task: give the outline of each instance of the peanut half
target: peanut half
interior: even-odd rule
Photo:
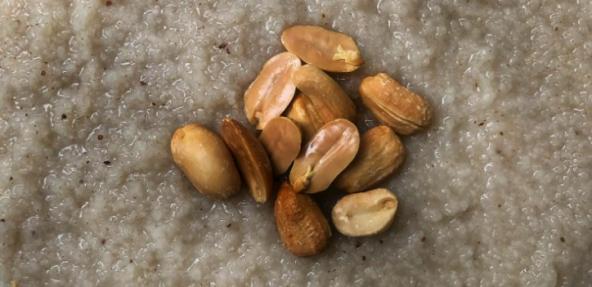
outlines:
[[[288,118],[284,117],[280,117],[270,120],[258,137],[270,156],[276,174],[282,174],[287,171],[290,166],[299,153],[301,146],[301,132],[297,125]]]
[[[340,189],[350,193],[366,190],[393,173],[402,163],[405,157],[405,149],[398,136],[388,126],[382,125],[373,128],[364,133],[361,137],[359,152],[353,162],[339,176],[335,182],[335,186]]]
[[[353,237],[373,235],[384,231],[391,226],[397,209],[398,203],[396,196],[387,189],[381,188],[364,192],[351,194],[342,198],[337,202],[332,211],[332,220],[337,230],[344,235]]]
[[[265,203],[271,196],[273,185],[273,178],[272,167],[268,157],[263,147],[256,137],[236,120],[227,117],[222,121],[221,132],[223,139],[229,147],[237,161],[242,175],[247,184],[250,193],[257,203]]]
[[[374,76],[366,77],[360,84],[359,91],[363,102],[377,119],[394,129],[397,133],[405,135],[411,134],[428,126],[432,115],[431,108],[426,100],[420,96],[410,91],[399,83],[384,73],[380,73]]]
[[[342,119],[336,119],[323,126],[306,146],[295,161],[289,176],[289,180],[296,192],[316,193],[327,189],[333,181],[350,163],[354,159],[359,147],[359,133],[356,126],[348,120]]]
[[[198,124],[189,124],[177,129],[174,133],[172,137],[170,146],[173,159],[177,166],[181,169],[192,184],[200,193],[216,198],[226,198],[238,192],[241,186],[241,179],[231,154],[223,140],[217,134]]]
[[[326,219],[316,203],[308,195],[295,192],[289,184],[285,183],[280,188],[274,207],[274,212],[277,230],[284,245],[290,252],[297,256],[310,256],[318,254],[325,249],[331,235],[331,230]]]
[[[320,119],[315,109],[311,104],[309,98],[301,94],[300,95],[296,95],[291,105],[288,109],[287,116],[289,118],[300,127],[303,135],[303,139],[306,141],[312,138],[316,134],[317,130],[321,128],[325,123],[322,119]]]
[[[318,26],[298,25],[289,28],[283,31],[281,37],[281,41],[285,48],[299,57],[305,62],[316,66],[324,70],[334,72],[350,72],[356,70],[363,62],[359,49],[353,39],[349,36],[345,34],[329,30]]]
[[[301,65],[300,58],[289,52],[284,52],[273,57],[266,62],[256,79],[249,86],[244,95],[244,105],[246,116],[250,123],[256,125],[257,129],[261,130],[272,119],[281,115],[291,102],[295,92],[295,87],[291,80],[292,74]]]
[[[356,107],[354,103],[339,85],[328,75],[312,65],[304,65],[296,70],[292,79],[298,90],[302,92],[301,97],[305,99],[302,103],[311,121],[316,124],[319,123],[325,124],[334,119],[342,118],[354,121],[356,117]]]

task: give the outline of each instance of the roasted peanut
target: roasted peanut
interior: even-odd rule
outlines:
[[[420,96],[412,92],[384,73],[380,73],[374,76],[367,77],[361,82],[359,90],[362,100],[375,117],[385,124],[391,127],[399,134],[407,135],[415,132],[428,126],[432,115],[431,109],[427,101]]]
[[[281,41],[285,48],[299,57],[305,62],[316,66],[324,70],[334,72],[350,72],[356,70],[363,62],[359,49],[353,39],[347,35],[316,26],[302,25],[297,25],[284,30],[281,36]]]
[[[193,185],[199,192],[212,197],[219,198],[226,198],[238,192],[241,186],[241,179],[231,154],[223,141],[217,134],[198,124],[188,124],[176,130],[172,137],[170,146],[173,159]]]
[[[256,125],[257,129],[261,130],[272,119],[281,115],[291,102],[295,92],[295,87],[291,79],[294,72],[301,64],[300,60],[293,54],[289,52],[285,52],[277,55],[268,60],[264,65],[261,71],[254,81],[249,86],[244,95],[244,105],[246,116],[250,123]]]
[[[389,126],[382,125],[370,129],[361,136],[360,147],[357,155],[353,162],[339,175],[335,182],[335,186],[340,189],[350,193],[366,190],[393,173],[402,163],[405,157],[405,149],[399,138]]]
[[[342,119],[338,119],[330,122],[323,126],[301,152],[299,156],[294,162],[289,178],[290,182],[297,193],[298,192],[316,193],[327,189],[333,181],[348,165],[354,159],[359,147],[359,134],[356,126],[348,120]]]
[[[331,235],[331,230],[326,219],[316,203],[308,195],[295,192],[289,184],[284,183],[281,187],[274,205],[274,212],[277,230],[284,245],[290,252],[297,256],[310,256],[318,254],[325,249]]]
[[[227,117],[222,122],[221,133],[224,140],[230,149],[237,161],[242,175],[247,184],[250,193],[257,203],[265,203],[271,196],[273,185],[273,178],[272,167],[268,156],[263,147],[256,137],[237,121]]]
[[[398,203],[396,196],[387,189],[382,188],[348,195],[342,198],[337,202],[332,211],[332,220],[337,230],[344,235],[355,237],[373,235],[384,231],[390,227],[392,223],[397,209]]]
[[[271,120],[265,127],[260,135],[259,139],[269,154],[275,170],[276,174],[281,174],[287,171],[290,166],[299,153],[301,146],[301,135],[300,130],[297,125],[288,118],[284,117],[279,117]]]

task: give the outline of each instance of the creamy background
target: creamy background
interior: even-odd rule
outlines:
[[[56,1],[0,0],[0,277],[6,284],[14,279],[27,286],[356,286],[591,286],[592,278],[592,1],[481,1],[473,0],[451,1],[188,1],[166,0],[134,1],[114,0],[110,6],[99,0]],[[226,202],[211,201],[196,193],[173,165],[167,147],[174,127],[194,120],[215,128],[226,113],[243,120],[242,93],[266,59],[282,50],[278,36],[283,28],[294,23],[319,24],[345,32],[357,39],[367,64],[355,74],[337,76],[354,99],[360,77],[383,70],[429,99],[436,111],[432,128],[425,133],[403,139],[410,155],[402,170],[387,185],[398,194],[401,206],[394,228],[381,236],[355,240],[336,235],[326,253],[311,259],[294,258],[282,248],[273,223],[271,204],[258,206],[244,193]],[[374,125],[370,117],[362,117],[361,124]]]

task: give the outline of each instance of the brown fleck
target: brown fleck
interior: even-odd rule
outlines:
[[[134,262],[132,258],[131,260],[130,258],[129,263],[133,263]]]
[[[481,122],[477,125],[482,126],[486,123],[483,121]]]
[[[503,136],[504,134],[503,130],[502,132],[501,130],[499,133],[500,136]]]
[[[359,241],[358,240],[355,244],[355,248],[357,248],[361,247],[362,243]]]
[[[140,83],[142,86],[146,86],[148,84],[144,81],[140,81]]]
[[[565,238],[562,236],[561,238],[560,236],[560,241],[563,242],[565,242]]]
[[[63,120],[67,119],[67,115],[66,114],[62,114],[61,117],[62,121]]]
[[[232,225],[232,223],[230,223],[225,226],[228,228],[230,228]]]
[[[3,222],[4,224],[5,220],[3,217],[1,220],[0,218],[0,222]]]
[[[326,16],[327,15],[323,13],[321,14],[322,18],[325,18]]]
[[[425,242],[426,241],[426,237],[424,235],[421,239],[421,242]]]
[[[366,261],[366,256],[362,256],[362,260],[365,261]]]
[[[383,244],[384,242],[381,238],[379,241],[380,244]]]
[[[103,140],[104,136],[100,134],[97,136],[98,141],[99,140]]]
[[[42,70],[40,74],[41,76],[45,76],[46,75],[46,71],[44,70]]]
[[[111,161],[107,161],[109,160],[103,162],[103,163],[108,166],[111,165]]]
[[[112,1],[108,0],[105,2],[106,7],[107,6],[111,6],[113,4]]]
[[[101,239],[101,245],[105,245],[106,243],[106,239]]]
[[[9,178],[10,182],[11,181],[14,179],[11,175]]]

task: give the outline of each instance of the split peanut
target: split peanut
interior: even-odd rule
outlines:
[[[286,172],[294,160],[299,154],[301,146],[301,132],[297,125],[288,118],[284,117],[277,117],[268,122],[268,123],[263,130],[259,138],[261,142],[269,154],[273,164],[274,168],[276,174],[282,174]]]
[[[373,235],[384,231],[392,224],[398,205],[397,197],[387,189],[381,188],[364,192],[351,194],[342,198],[337,202],[332,211],[332,219],[337,230],[344,235],[355,237]]]
[[[357,69],[363,62],[359,49],[353,39],[347,35],[316,26],[302,25],[297,25],[284,30],[281,36],[281,41],[285,48],[299,57],[305,62],[330,72],[351,72]]]
[[[291,79],[294,72],[301,64],[300,59],[293,54],[288,52],[284,52],[277,55],[268,60],[264,65],[260,73],[247,89],[244,95],[244,107],[247,119],[260,130],[264,128],[267,123],[274,118],[280,116],[291,102],[295,92],[295,87]]]
[[[349,164],[354,159],[359,147],[359,134],[356,126],[348,120],[342,119],[338,119],[330,122],[323,126],[306,146],[294,163],[290,173],[289,180],[296,192],[316,193],[327,189],[333,181]]]

